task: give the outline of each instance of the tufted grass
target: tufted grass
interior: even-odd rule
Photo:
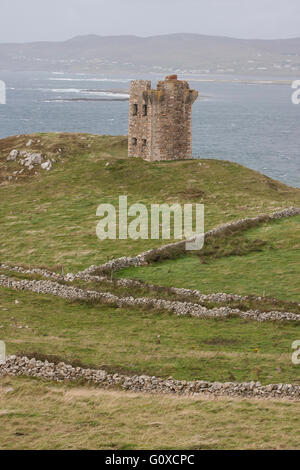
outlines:
[[[22,378],[13,378],[7,377],[0,383],[0,449],[102,449],[123,450],[146,449],[180,449],[189,450],[234,449],[300,449],[299,423],[300,417],[299,404],[285,401],[221,399],[209,400],[205,398],[195,398],[150,395],[113,391],[104,391],[91,387],[57,384]]]

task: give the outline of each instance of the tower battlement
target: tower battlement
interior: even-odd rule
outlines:
[[[147,80],[136,80],[131,82],[130,92],[129,135],[128,149],[130,157],[141,157],[149,161],[187,159],[192,157],[192,105],[198,96],[198,92],[190,89],[187,81],[182,81],[177,79],[177,75],[170,75],[164,80],[158,82],[156,89],[151,89],[151,81]]]

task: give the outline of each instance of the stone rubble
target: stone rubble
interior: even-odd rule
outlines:
[[[57,364],[47,361],[38,360],[34,358],[30,359],[26,357],[9,356],[4,364],[0,365],[0,376],[25,376],[32,377],[60,382],[75,381],[87,382],[105,388],[113,387],[121,389],[125,391],[140,392],[155,394],[173,394],[189,396],[198,396],[202,395],[266,399],[287,399],[295,401],[300,401],[300,386],[296,384],[271,384],[263,386],[260,382],[246,382],[242,383],[234,382],[212,382],[201,380],[194,381],[176,380],[171,377],[164,379],[154,376],[140,375],[130,376],[116,373],[112,374],[100,369],[96,369],[77,367],[61,362]]]
[[[7,157],[7,161],[15,161],[17,158],[19,154],[19,151],[15,149],[14,150],[13,149]]]
[[[50,160],[47,160],[47,161],[41,164],[41,168],[47,171],[51,170],[52,166],[52,164]]]
[[[20,174],[24,171],[25,167],[29,170],[37,169],[35,168],[39,167],[44,170],[48,171],[52,169],[53,165],[56,161],[53,157],[51,160],[45,155],[40,153],[24,151],[20,151],[14,148],[9,154],[6,159],[8,161],[17,161],[20,165],[24,167],[22,170],[13,172],[13,176]],[[29,140],[26,145],[26,147],[30,147],[33,142],[32,140]],[[8,179],[11,180],[14,178],[9,175]]]

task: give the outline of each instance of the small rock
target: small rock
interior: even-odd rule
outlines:
[[[51,170],[52,166],[52,164],[50,160],[47,160],[47,161],[41,164],[41,168],[47,171]]]
[[[15,161],[17,158],[19,154],[19,151],[15,149],[11,151],[7,158],[7,161]]]

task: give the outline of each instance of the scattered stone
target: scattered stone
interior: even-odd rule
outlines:
[[[43,161],[43,158],[41,154],[39,153],[28,153],[30,154],[26,154],[26,156],[24,160],[24,166],[28,166],[27,167],[35,165],[41,165]]]
[[[15,149],[10,152],[10,153],[7,157],[7,161],[15,161],[19,155],[19,151]]]
[[[52,166],[52,164],[50,160],[47,160],[47,161],[41,164],[41,168],[47,171],[51,170]]]

